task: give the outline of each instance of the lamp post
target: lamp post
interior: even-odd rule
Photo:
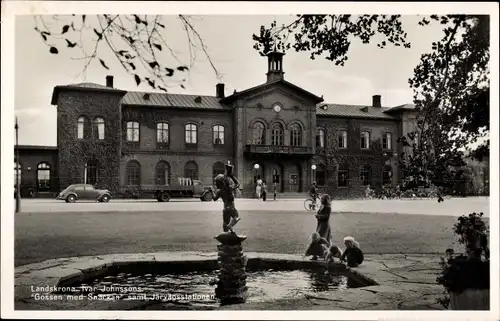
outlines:
[[[315,171],[317,167],[314,163],[312,166],[311,164],[312,174],[312,181],[315,181]]]
[[[20,168],[19,154],[18,137],[18,131],[19,129],[17,117],[16,116],[15,125],[16,145],[16,196],[15,213],[19,213],[20,209],[20,188],[19,184],[20,180],[19,172]]]
[[[254,166],[255,172],[255,176],[254,183],[258,182],[257,181],[257,174],[260,167],[260,166],[259,164],[255,164]]]
[[[255,173],[254,176],[254,187],[255,197],[258,198],[259,198],[259,195],[257,193],[257,176],[258,170],[260,167],[260,165],[256,163],[257,164],[254,164]]]

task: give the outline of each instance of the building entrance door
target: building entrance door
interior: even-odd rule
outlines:
[[[269,176],[266,180],[267,186],[268,184],[268,189],[272,190],[272,189],[275,183],[276,184],[277,190],[278,193],[282,193],[284,191],[284,187],[283,170],[281,166],[277,164],[272,164],[270,167]]]

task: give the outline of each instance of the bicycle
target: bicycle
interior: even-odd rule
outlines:
[[[306,198],[306,199],[304,202],[304,206],[307,212],[308,211],[313,212],[320,208],[320,202],[321,196],[324,194],[318,194],[318,197],[315,202],[311,197]]]

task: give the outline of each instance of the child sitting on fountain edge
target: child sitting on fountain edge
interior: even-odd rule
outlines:
[[[325,256],[325,260],[327,263],[334,262],[334,258],[338,258],[340,262],[343,253],[342,251],[337,245],[331,244],[330,247],[323,245]]]
[[[344,245],[347,247],[341,257],[341,261],[347,260],[347,265],[350,267],[355,267],[359,265],[363,262],[364,258],[363,252],[360,248],[359,244],[353,237],[349,236],[348,236],[344,238]]]
[[[315,232],[313,232],[311,236],[310,242],[306,250],[305,255],[306,256],[312,256],[311,260],[317,260],[318,257],[324,257],[325,253],[324,251],[324,247],[328,248],[330,246],[329,241],[322,237],[320,237],[319,233]]]

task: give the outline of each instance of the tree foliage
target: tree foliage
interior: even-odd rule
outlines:
[[[168,36],[169,30],[177,27],[166,25],[165,16],[133,15],[111,15],[107,14],[90,16],[74,14],[70,16],[35,16],[35,25],[34,30],[40,34],[41,39],[49,48],[50,54],[59,54],[63,52],[69,52],[73,59],[85,61],[82,73],[86,71],[89,65],[94,62],[99,63],[102,68],[110,70],[110,58],[103,58],[112,56],[134,80],[137,85],[145,83],[152,88],[166,92],[168,87],[171,87],[172,77],[179,76],[180,86],[184,89],[185,74],[194,64],[197,52],[201,51],[208,61],[218,77],[218,72],[210,56],[202,37],[196,29],[190,17],[179,14],[180,27],[184,29],[187,40],[190,55],[189,62],[182,61]]]
[[[259,35],[253,34],[254,47],[261,55],[265,55],[274,49],[284,51],[292,48],[299,52],[308,52],[313,60],[318,56],[325,55],[325,58],[342,67],[348,59],[348,52],[352,39],[356,39],[365,44],[369,44],[375,35],[380,34],[384,35],[385,39],[378,42],[377,47],[383,48],[390,43],[396,46],[402,46],[410,49],[410,43],[406,41],[407,34],[403,30],[400,15],[361,15],[357,16],[349,15],[298,15],[296,20],[290,24],[278,27],[276,21],[271,22],[269,27],[261,26]]]
[[[443,25],[444,38],[432,44],[432,52],[423,54],[409,83],[414,92],[414,101],[418,115],[416,121],[416,130],[398,140],[406,149],[399,159],[408,185],[420,185],[424,182],[444,186],[457,179],[454,169],[463,165],[464,150],[480,159],[488,154],[489,144],[487,137],[489,130],[489,16],[449,15],[434,15],[420,19],[418,23],[422,28],[434,22]],[[253,34],[254,49],[263,55],[273,50],[304,52],[309,53],[311,59],[321,56],[341,66],[346,63],[351,43],[356,40],[368,45],[379,34],[378,47],[383,48],[389,44],[410,49],[411,45],[403,28],[400,15],[299,15],[295,21],[288,25],[277,26],[275,21],[268,26],[261,26],[259,35]],[[482,139],[484,143],[474,147],[470,145]]]
[[[465,166],[464,158],[466,153],[480,160],[489,153],[489,140],[487,136],[489,132],[489,16],[477,16],[455,15],[442,16],[432,15],[429,20],[422,20],[423,25],[438,21],[444,26],[444,37],[439,41],[432,44],[433,51],[422,55],[419,65],[414,69],[414,76],[408,81],[414,92],[414,102],[418,111],[416,132],[411,134],[410,140],[401,139],[403,146],[410,147],[410,151],[403,155],[402,163],[408,177],[418,177],[425,181],[430,181],[439,186],[451,186],[453,182],[465,178],[455,176],[464,171],[455,169]],[[479,141],[484,143],[474,146],[470,146]]]

